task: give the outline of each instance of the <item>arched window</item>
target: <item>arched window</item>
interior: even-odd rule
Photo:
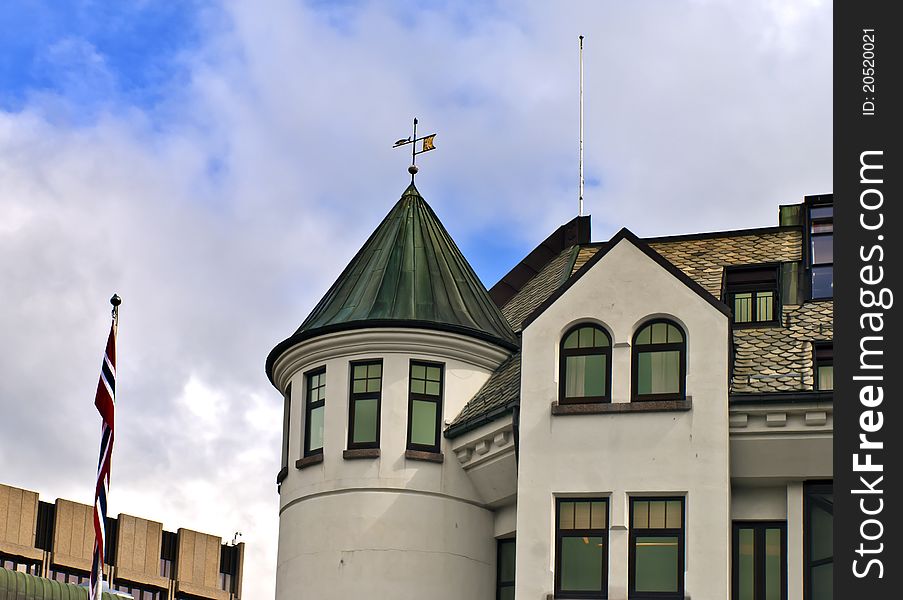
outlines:
[[[647,323],[641,327],[634,337],[632,348],[632,401],[669,400],[681,400],[685,398],[686,358],[686,346],[685,335],[679,326],[669,320],[659,319]]]
[[[611,346],[610,338],[606,332],[598,326],[583,324],[570,329],[562,339],[560,353],[560,380],[559,403],[610,402]]]

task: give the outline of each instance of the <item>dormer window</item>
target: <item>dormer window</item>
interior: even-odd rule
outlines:
[[[743,267],[727,269],[725,276],[725,283],[724,300],[732,310],[735,325],[746,326],[753,326],[763,324],[777,324],[779,315],[778,272],[778,266],[770,266]]]
[[[810,276],[810,298],[815,299],[833,298],[833,205],[829,203],[831,196],[817,196],[807,199],[807,218],[808,226],[806,231],[808,239],[807,259]]]
[[[560,384],[559,399],[560,403],[610,402],[611,348],[611,342],[607,333],[599,326],[584,324],[570,329],[562,339],[560,351]]]

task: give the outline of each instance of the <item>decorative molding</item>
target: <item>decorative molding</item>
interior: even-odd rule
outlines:
[[[776,403],[772,401],[764,401],[758,404],[746,403],[739,405],[731,404],[729,416],[729,425],[732,436],[762,435],[769,434],[830,434],[833,430],[833,404],[821,402],[802,403],[798,402]]]
[[[358,355],[421,354],[439,359],[456,360],[487,371],[493,371],[510,356],[510,352],[490,343],[459,334],[434,330],[393,328],[371,328],[336,332],[320,336],[301,342],[282,353],[273,366],[273,380],[277,388],[284,391],[290,378],[296,373],[305,371],[318,364],[331,359]]]

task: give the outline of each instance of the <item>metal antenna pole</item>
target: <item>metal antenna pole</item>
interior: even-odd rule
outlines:
[[[584,36],[580,34],[579,39],[579,201],[578,216],[583,216],[584,185],[583,164],[584,144],[583,140],[584,132],[584,112],[583,89],[584,82],[583,67],[583,42]]]

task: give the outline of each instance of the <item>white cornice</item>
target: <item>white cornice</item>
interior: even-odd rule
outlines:
[[[281,354],[273,364],[273,383],[280,391],[284,391],[290,378],[297,372],[305,370],[312,365],[331,359],[361,354],[423,354],[431,357],[457,360],[493,372],[511,353],[488,342],[457,334],[433,330],[393,328],[371,328],[330,333],[298,343]]]

